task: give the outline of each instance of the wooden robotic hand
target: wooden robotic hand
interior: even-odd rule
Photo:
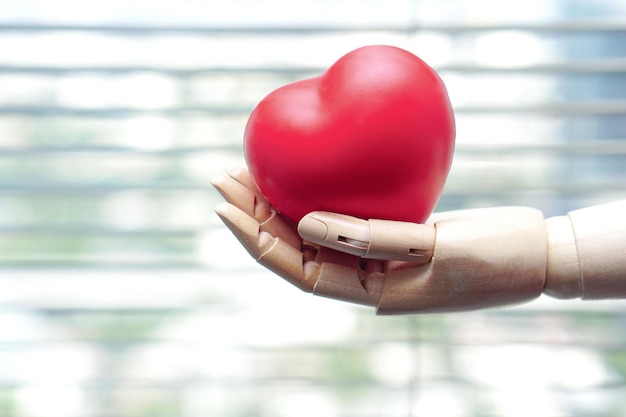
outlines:
[[[626,201],[576,211],[564,216],[545,220],[539,210],[523,207],[504,207],[436,213],[425,225],[381,220],[364,220],[328,212],[313,212],[302,219],[297,229],[273,210],[257,189],[246,170],[237,170],[212,182],[228,202],[216,207],[216,212],[248,251],[258,262],[304,291],[328,297],[375,307],[379,314],[399,314],[469,310],[522,303],[534,299],[544,292],[559,298],[626,298],[626,223],[621,218],[626,211]]]

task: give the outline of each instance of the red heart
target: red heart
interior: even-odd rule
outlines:
[[[245,129],[244,142],[245,157],[251,174],[260,190],[273,206],[288,219],[297,222],[308,212],[320,210],[342,213],[367,219],[372,218],[423,223],[428,217],[438,201],[452,162],[455,133],[454,116],[444,84],[432,68],[410,52],[392,46],[365,46],[343,56],[322,75],[283,86],[272,92],[261,101],[251,114]]]

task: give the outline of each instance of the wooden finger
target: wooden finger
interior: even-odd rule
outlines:
[[[248,170],[244,168],[236,168],[229,171],[229,176],[230,176],[252,191],[258,191],[258,189]]]
[[[237,168],[230,171],[229,174],[230,176],[243,185],[256,195],[257,201],[262,202],[269,204],[258,188],[254,180],[250,174],[249,171],[243,168]]]
[[[298,228],[298,232],[305,240],[352,255],[361,257],[366,254],[369,243],[370,236],[368,222],[364,220],[353,217],[340,214],[320,211],[316,211],[308,214],[299,221]]]
[[[305,275],[303,253],[282,239],[271,236],[269,233],[261,232],[259,238],[263,245],[269,248],[256,260],[262,265],[305,292],[312,292],[317,280],[317,275]]]
[[[252,190],[232,176],[226,175],[214,177],[211,181],[212,184],[228,202],[234,205],[247,214],[260,222],[267,220],[271,214],[271,209],[265,200]]]
[[[377,306],[382,290],[384,278],[384,274],[380,272],[367,273],[359,267],[359,258],[354,256],[322,247],[319,252],[316,261],[319,266],[319,276],[312,292],[317,295],[368,306]]]
[[[215,207],[215,211],[224,223],[230,230],[255,260],[257,260],[268,250],[271,244],[266,241],[260,242],[259,238],[260,230],[260,224],[258,221],[235,205],[228,203],[223,203]]]
[[[434,226],[421,224],[369,219],[370,239],[367,253],[364,257],[371,259],[394,260],[407,261],[421,264],[430,262],[432,257],[435,244],[435,238],[436,232]]]
[[[261,230],[261,224],[255,219],[237,207],[229,203],[224,203],[217,206],[215,210],[225,224],[255,260],[270,270],[304,291],[312,292],[316,277],[305,276],[303,262],[303,253],[284,239],[274,236],[267,232]]]
[[[435,240],[435,230],[432,225],[428,225],[372,219],[366,220],[340,214],[325,212],[313,212],[304,217],[298,225],[298,232],[306,240],[350,254],[370,259],[407,261],[417,263],[429,263],[432,257]]]
[[[238,168],[231,171],[229,175],[239,182],[255,195],[254,217],[261,221],[266,221],[272,214],[274,210],[272,209],[270,204],[257,187],[255,181],[246,169]]]
[[[296,231],[294,226],[277,213],[276,211],[272,210],[268,219],[262,222],[259,229],[262,231],[267,232],[274,236],[284,240],[296,249],[301,250],[303,245],[302,239]]]
[[[384,277],[383,273],[378,273],[368,274],[364,277],[357,268],[335,263],[325,262],[321,266],[319,272],[319,277],[312,294],[334,299],[373,307],[377,305],[382,292]]]

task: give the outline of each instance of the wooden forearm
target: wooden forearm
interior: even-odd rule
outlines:
[[[554,217],[546,220],[548,241],[548,259],[546,276],[545,293],[558,298],[606,299],[615,298],[626,298],[626,200],[615,202],[574,211],[565,216]]]
[[[559,298],[605,299],[626,297],[626,200],[574,211],[566,215],[545,220],[539,211],[526,208],[507,208],[477,211],[478,215],[465,215],[449,218],[443,218],[435,223],[437,234],[433,260],[429,263],[417,268],[393,270],[387,272],[377,307],[379,314],[395,314],[468,310],[516,304],[532,300],[542,293]]]

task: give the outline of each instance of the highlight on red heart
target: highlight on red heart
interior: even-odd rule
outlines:
[[[261,192],[276,209],[289,220],[297,222],[309,212],[319,210],[341,213],[367,219],[371,218],[422,223],[427,219],[439,200],[452,162],[455,139],[455,123],[453,110],[443,81],[433,69],[413,53],[394,46],[375,45],[362,47],[344,55],[319,76],[285,85],[268,94],[251,113],[244,132],[244,153],[249,170]]]

